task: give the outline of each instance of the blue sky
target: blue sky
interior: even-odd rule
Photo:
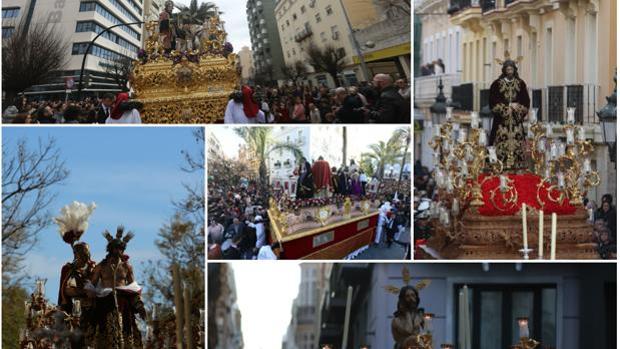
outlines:
[[[44,140],[51,136],[55,138],[63,160],[71,173],[63,185],[53,187],[58,196],[48,209],[54,216],[58,215],[61,207],[75,200],[87,203],[94,202],[98,204],[89,221],[89,227],[82,239],[90,244],[92,258],[98,263],[105,255],[105,239],[100,234],[106,229],[114,233],[120,223],[135,233],[135,237],[128,245],[127,251],[141,285],[142,262],[161,257],[154,244],[159,228],[170,218],[174,211],[172,201],[181,199],[186,195],[182,183],[195,184],[199,182],[203,173],[188,174],[179,169],[183,164],[182,149],[197,154],[203,145],[196,142],[192,134],[193,127],[10,127],[4,127],[2,131],[3,144],[13,147],[17,139],[26,138],[30,144],[37,144],[39,138]],[[72,260],[72,249],[60,239],[56,224],[53,224],[41,232],[39,244],[26,257],[27,272],[31,275],[47,278],[46,296],[55,303],[57,299],[60,269],[64,263]]]

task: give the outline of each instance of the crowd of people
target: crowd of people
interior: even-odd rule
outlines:
[[[372,84],[363,82],[355,86],[331,88],[324,86],[286,86],[275,88],[259,86],[243,86],[240,91],[233,93],[225,111],[224,122],[228,124],[271,123],[401,123],[406,124],[410,123],[410,87],[406,79],[393,80],[388,74],[377,74],[374,78]]]
[[[141,103],[129,100],[129,94],[122,92],[117,94],[106,93],[99,97],[87,97],[80,101],[72,100],[30,100],[24,96],[20,97],[3,111],[2,123],[25,124],[106,124],[125,123],[138,124],[142,122],[140,112],[143,106]]]
[[[420,72],[421,76],[439,75],[445,73],[445,65],[442,60],[443,59],[438,59],[429,63],[423,64],[420,67]]]

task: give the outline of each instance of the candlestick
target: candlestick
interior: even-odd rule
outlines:
[[[543,260],[544,256],[544,214],[543,210],[539,210],[539,225],[538,246],[538,258]]]
[[[557,217],[556,213],[552,213],[552,220],[551,225],[552,223],[551,230],[551,252],[550,257],[551,261],[556,259],[556,249],[557,221]]]
[[[528,250],[528,245],[527,226],[527,213],[526,204],[522,202],[522,222],[523,240],[523,244],[524,250]]]

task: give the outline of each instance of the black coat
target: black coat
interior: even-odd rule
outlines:
[[[387,87],[382,90],[378,100],[373,109],[372,116],[376,123],[409,123],[411,114],[410,110],[410,106],[404,98],[400,94],[397,87],[392,85]]]
[[[100,106],[96,108],[95,113],[94,119],[93,121],[97,123],[103,124],[105,123],[108,116],[105,113],[103,106],[100,105]],[[109,110],[110,114],[112,109],[110,106]]]
[[[344,100],[342,107],[337,111],[336,116],[338,120],[342,123],[364,123],[363,113],[361,109],[364,106],[362,100],[356,95],[347,95]]]

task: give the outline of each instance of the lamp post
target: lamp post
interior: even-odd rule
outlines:
[[[85,67],[86,59],[89,53],[91,48],[96,40],[102,35],[108,32],[112,29],[116,27],[125,26],[137,25],[145,23],[143,21],[137,21],[139,22],[125,23],[117,24],[106,28],[96,35],[89,43],[87,47],[83,56],[80,72],[80,75],[78,85],[78,100],[82,99],[81,98],[83,87],[83,75]]]
[[[616,113],[616,107],[617,79],[615,74],[614,79],[615,88],[613,92],[610,96],[606,97],[607,103],[597,114],[599,118],[604,141],[608,146],[610,161],[616,164],[616,126],[617,122]]]
[[[430,110],[432,117],[433,125],[437,125],[441,124],[442,117],[446,115],[447,111],[446,106],[446,98],[443,92],[443,83],[440,77],[438,87],[439,91],[434,103],[431,105]]]

